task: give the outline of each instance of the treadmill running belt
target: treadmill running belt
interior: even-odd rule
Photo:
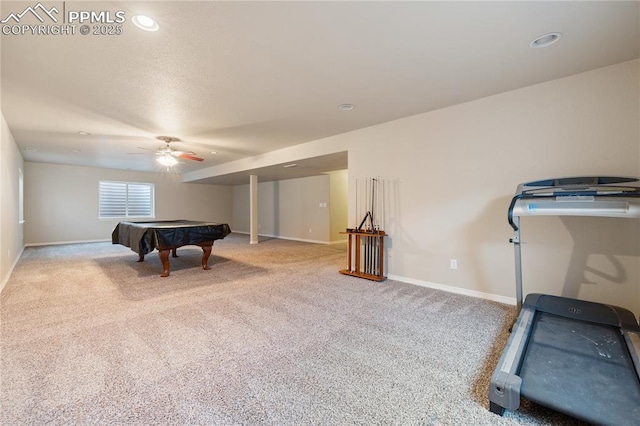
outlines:
[[[598,424],[623,425],[640,424],[640,383],[635,374],[630,374],[634,369],[631,358],[619,328],[557,316],[549,313],[538,312],[519,374],[522,380],[521,396],[529,400],[586,421]]]

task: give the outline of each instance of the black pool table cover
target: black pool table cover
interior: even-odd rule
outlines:
[[[227,224],[186,220],[173,220],[171,221],[136,222],[121,222],[117,225],[112,234],[112,243],[124,245],[140,255],[145,255],[156,249],[173,248],[188,245],[199,245],[205,242],[209,242],[226,237],[232,231]]]

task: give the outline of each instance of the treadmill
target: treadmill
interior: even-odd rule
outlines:
[[[508,220],[515,232],[509,242],[514,244],[516,270],[516,297],[519,314],[509,339],[492,376],[489,391],[490,411],[500,415],[506,410],[518,410],[522,398],[590,423],[606,425],[640,425],[640,326],[633,313],[624,308],[569,298],[540,294],[529,294],[523,302],[520,236],[520,217],[545,215],[562,216],[587,216],[640,218],[640,178],[618,177],[575,177],[537,181],[520,184],[509,206]]]

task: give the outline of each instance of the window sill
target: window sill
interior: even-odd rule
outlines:
[[[100,217],[97,219],[100,221],[118,221],[116,222],[125,221],[134,221],[151,220],[155,220],[155,216],[148,216],[146,217],[108,217],[110,218]]]

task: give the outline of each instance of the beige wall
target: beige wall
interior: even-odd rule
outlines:
[[[385,191],[385,223],[388,273],[390,277],[421,285],[441,286],[450,290],[512,303],[515,297],[513,248],[507,241],[513,235],[506,218],[509,203],[518,183],[545,178],[581,175],[621,175],[640,176],[640,61],[636,60],[447,108],[311,142],[246,160],[247,164],[258,161],[261,167],[277,163],[283,158],[299,159],[302,154],[310,157],[349,150],[349,226],[355,226],[355,182],[372,176],[382,178]],[[582,298],[623,306],[640,314],[640,225],[638,220],[548,217],[523,219],[524,293],[541,292]],[[458,270],[450,270],[450,259],[458,260]]]
[[[344,232],[348,226],[348,170],[341,170],[329,173],[330,181],[330,196],[329,200],[330,214],[330,234],[329,239],[333,242],[345,240],[345,236],[339,233]]]
[[[350,200],[356,179],[381,175],[389,186],[385,217],[388,234],[388,272],[393,277],[424,284],[442,284],[466,291],[515,297],[513,247],[507,242],[512,233],[506,219],[508,205],[518,183],[545,178],[578,175],[640,175],[639,148],[639,65],[637,60],[601,69],[338,136],[349,146]],[[585,298],[623,306],[640,313],[640,225],[637,220],[581,218],[526,218],[522,220],[525,293],[540,292]],[[450,270],[450,259],[458,259],[459,270]]]
[[[356,179],[378,176],[385,180],[385,219],[388,274],[393,278],[424,285],[442,285],[454,290],[508,301],[515,297],[513,247],[507,242],[513,233],[506,220],[507,206],[518,183],[544,178],[577,175],[640,175],[640,83],[639,60],[635,60],[424,114],[304,144],[262,157],[265,162],[344,151],[349,150],[349,219],[355,217],[354,192]],[[637,220],[550,217],[522,219],[525,293],[540,292],[578,297],[624,306],[640,314],[640,225]],[[87,198],[86,185],[97,187],[96,174],[121,176],[123,171],[89,171],[89,179],[69,169],[59,178],[50,165],[25,164],[27,191],[31,192],[30,170],[42,168],[32,176],[40,176],[26,208],[28,222],[40,223],[40,228],[55,234],[56,220],[45,223],[49,214],[67,224],[77,222],[57,201],[72,199],[65,194],[76,192]],[[310,236],[305,216],[292,216],[273,198],[261,200],[261,233],[306,240],[330,241],[330,218],[324,236]],[[223,205],[233,207],[233,228],[248,233],[248,185],[228,189],[229,201]],[[85,214],[85,231],[70,240],[104,239],[115,226],[97,221],[97,191],[93,200],[82,204],[96,210]],[[260,193],[281,197],[284,188],[274,183]],[[449,260],[457,258],[459,268],[451,271]],[[284,225],[296,228],[292,234],[284,234]],[[60,237],[55,235],[41,241],[58,241]],[[57,183],[66,184],[68,188],[52,189]],[[63,235],[73,227],[61,226]],[[324,199],[313,202],[330,201],[330,193]],[[94,180],[91,184],[74,180]],[[180,193],[178,184],[171,190]]]
[[[231,223],[231,187],[181,183],[178,176],[170,173],[151,173],[27,162],[25,166],[25,244],[39,244],[110,239],[118,220],[102,220],[98,218],[98,186],[100,180],[111,180],[133,182],[148,182],[155,184],[155,207],[157,220],[187,219]]]
[[[19,174],[24,171],[24,164],[22,156],[3,116],[0,111],[0,241],[0,291],[1,291],[24,247],[23,232],[23,226],[20,222],[19,211]]]
[[[330,179],[328,175],[269,182],[259,182],[258,187],[258,209],[259,235],[270,236],[306,241],[326,243],[330,242]],[[233,226],[236,231],[249,233],[249,185],[238,185],[233,188]],[[320,203],[326,203],[327,207],[320,207]]]

